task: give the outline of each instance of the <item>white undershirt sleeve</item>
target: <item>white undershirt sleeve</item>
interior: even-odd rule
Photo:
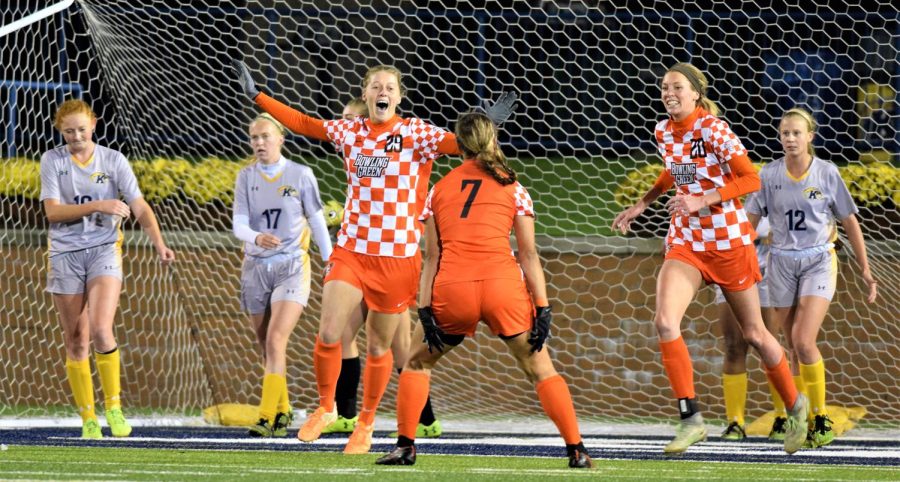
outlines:
[[[238,214],[233,215],[233,234],[240,240],[255,245],[257,236],[262,233],[252,230],[249,225],[249,216]]]
[[[330,235],[327,228],[323,210],[319,209],[314,215],[308,217],[308,222],[312,231],[313,239],[319,249],[323,261],[327,262],[332,252],[332,247]]]

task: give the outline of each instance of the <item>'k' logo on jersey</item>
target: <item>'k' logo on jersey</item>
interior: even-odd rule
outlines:
[[[293,187],[288,185],[283,186],[279,187],[278,191],[282,197],[295,197],[299,195],[299,191]]]
[[[697,167],[697,163],[685,163],[681,164],[677,163],[671,163],[671,174],[675,180],[675,183],[680,186],[683,185],[688,185],[694,183],[696,178]]]
[[[386,156],[374,156],[358,155],[353,164],[356,169],[356,177],[361,178],[365,177],[374,178],[381,177],[389,163],[390,158]]]
[[[111,179],[108,174],[98,171],[93,173],[90,177],[93,183],[98,184],[104,184]]]
[[[824,195],[820,189],[816,187],[810,187],[803,190],[804,194],[807,199],[812,200],[820,200],[824,199]]]

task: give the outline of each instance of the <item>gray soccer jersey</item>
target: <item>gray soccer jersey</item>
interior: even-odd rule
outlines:
[[[761,190],[753,194],[747,204],[747,212],[768,217],[772,232],[772,247],[781,250],[800,250],[825,245],[833,241],[835,221],[859,212],[835,165],[815,157],[807,171],[801,178],[795,178],[788,173],[783,158],[763,167],[760,174],[762,185]]]
[[[55,199],[62,204],[81,204],[92,201],[124,198],[125,202],[130,203],[135,199],[142,197],[137,181],[127,160],[120,152],[96,144],[92,159],[83,165],[74,159],[64,146],[45,152],[40,163],[41,187],[40,200]],[[119,241],[122,234],[115,221],[114,216],[96,212],[79,220],[63,223],[51,223],[49,229],[49,252],[51,257],[62,253],[81,250]]]
[[[266,177],[256,162],[244,168],[239,172],[236,184],[233,209],[234,215],[248,215],[250,229],[260,233],[273,234],[281,240],[281,245],[276,249],[266,249],[249,242],[244,243],[244,254],[260,258],[266,258],[277,254],[306,255],[308,251],[311,234],[307,218],[322,209],[322,205],[316,180],[310,167],[288,161],[281,173],[272,178]]]

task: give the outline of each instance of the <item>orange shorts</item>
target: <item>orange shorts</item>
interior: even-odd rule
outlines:
[[[530,330],[532,326],[534,309],[531,298],[522,280],[500,279],[490,280],[466,281],[439,285],[433,288],[432,307],[438,325],[447,334],[472,336],[475,332],[478,322],[482,320],[486,323],[493,334],[508,338]]]
[[[744,246],[728,250],[695,252],[685,245],[672,245],[666,254],[665,260],[674,259],[688,264],[698,269],[704,281],[708,284],[716,284],[726,291],[734,292],[748,289],[763,279],[757,259],[755,246],[751,245]]]
[[[400,313],[408,309],[409,305],[415,301],[421,268],[421,255],[418,250],[415,256],[404,258],[359,254],[336,246],[325,269],[326,274],[324,281],[340,280],[353,285],[362,291],[364,300],[370,310],[381,313]]]

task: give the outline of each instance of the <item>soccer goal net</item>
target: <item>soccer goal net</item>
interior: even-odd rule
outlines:
[[[84,0],[53,13],[46,1],[3,2],[0,12],[6,35],[0,38],[0,107],[4,132],[0,165],[0,267],[0,415],[46,415],[57,409],[72,414],[65,376],[63,337],[50,296],[45,293],[47,224],[38,199],[40,154],[63,142],[51,125],[56,105],[71,96],[88,100],[100,117],[95,141],[126,153],[179,261],[170,269],[162,268],[137,224],[126,223],[125,282],[115,329],[123,356],[124,404],[153,413],[189,413],[218,402],[257,403],[263,364],[251,327],[238,302],[241,252],[229,229],[234,176],[250,155],[246,125],[256,114],[228,67],[233,58],[246,62],[264,90],[304,112],[323,118],[336,118],[347,101],[360,94],[361,75],[375,63],[398,66],[408,91],[401,111],[451,130],[459,113],[510,88],[520,93],[520,109],[502,128],[501,145],[535,200],[539,246],[555,315],[548,349],[570,385],[579,415],[644,420],[669,419],[675,409],[659,355],[653,315],[665,217],[660,202],[639,219],[637,232],[623,238],[609,229],[613,216],[648,189],[661,165],[651,131],[663,113],[659,85],[662,72],[677,61],[691,61],[710,77],[711,96],[758,163],[781,156],[776,124],[785,109],[800,105],[812,111],[819,126],[815,144],[820,156],[837,163],[857,202],[874,274],[881,282],[878,302],[867,305],[850,247],[841,250],[838,289],[819,338],[828,373],[829,404],[864,406],[869,421],[896,426],[900,418],[897,307],[900,297],[898,109],[900,19],[887,3],[801,9],[741,3],[739,10],[706,2],[435,1],[411,2]],[[432,377],[432,398],[437,414],[497,416],[541,413],[535,394],[500,341],[484,330],[444,359]],[[721,380],[723,349],[712,289],[703,288],[681,325],[693,359],[698,396],[711,418],[723,415]],[[320,307],[320,276],[313,275],[314,292],[289,345],[288,379],[295,406],[310,409],[317,401],[311,358]],[[344,201],[345,175],[331,145],[288,135],[287,156],[314,169],[324,200]],[[749,360],[750,416],[770,410],[764,375],[754,354]],[[445,157],[436,161],[432,183],[460,161]],[[391,383],[381,409],[393,411],[396,383]],[[313,273],[321,273],[321,261],[313,253]]]

